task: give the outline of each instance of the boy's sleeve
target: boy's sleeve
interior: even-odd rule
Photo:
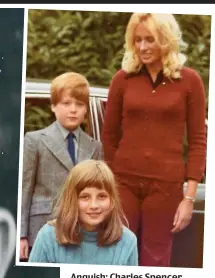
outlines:
[[[97,158],[95,159],[100,160],[104,160],[104,158],[103,147],[101,142],[98,142],[97,149]]]
[[[49,258],[48,254],[51,253],[51,248],[48,248],[48,244],[51,238],[47,233],[47,231],[43,226],[39,232],[38,233],[32,249],[29,258],[28,262],[40,262],[47,263],[49,262]]]
[[[37,170],[38,162],[37,150],[36,141],[34,137],[28,133],[27,132],[24,138],[23,159],[23,167],[22,188],[22,193],[21,226],[21,237],[27,237],[28,233],[29,214],[32,200],[32,196],[35,185],[36,174]]]

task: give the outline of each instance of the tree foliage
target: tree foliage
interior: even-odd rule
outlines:
[[[120,68],[123,52],[124,36],[126,25],[131,13],[107,12],[76,11],[42,10],[29,10],[28,32],[27,73],[27,78],[36,78],[51,79],[60,74],[66,71],[75,71],[84,74],[89,80],[91,85],[98,86],[108,86],[112,76],[116,70]]]
[[[27,78],[51,79],[66,71],[75,71],[84,74],[93,86],[108,86],[113,75],[120,67],[124,51],[124,35],[131,13],[119,12],[70,11],[60,10],[29,10],[28,27],[27,62]],[[187,44],[186,54],[188,59],[186,64],[196,69],[201,75],[205,85],[206,91],[208,93],[209,68],[210,54],[210,40],[211,16],[207,15],[178,15],[177,13],[176,17],[182,30],[184,40]]]
[[[201,76],[205,86],[207,102],[207,110],[208,108],[208,101],[209,79],[210,55],[210,51],[211,29],[211,16],[205,15],[175,15],[179,23],[183,33],[183,39],[187,44],[187,48],[185,53],[187,56],[187,60],[186,65],[192,67],[198,71]]]

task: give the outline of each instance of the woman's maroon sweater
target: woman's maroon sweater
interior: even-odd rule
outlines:
[[[192,179],[200,182],[204,174],[206,157],[205,94],[203,83],[198,73],[194,70],[190,68],[184,67],[181,72],[182,78],[170,80],[164,76],[159,85],[154,89],[148,75],[144,73],[130,76],[123,70],[119,70],[113,78],[110,85],[102,134],[102,139],[105,160],[112,169],[116,176],[128,184],[133,185],[133,181],[137,178],[149,178],[173,182],[184,182],[185,180]],[[186,163],[183,158],[183,138],[186,130],[187,131],[188,147],[188,153]]]

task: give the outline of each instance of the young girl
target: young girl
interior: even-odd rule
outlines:
[[[127,228],[121,223],[126,220],[122,211],[118,195],[117,187],[113,174],[109,168],[104,162],[96,160],[86,160],[76,165],[71,171],[66,181],[61,195],[57,204],[57,216],[55,220],[50,221],[42,227],[38,234],[30,255],[29,262],[36,262],[65,263],[80,264],[122,265],[138,265],[137,244],[136,236]]]

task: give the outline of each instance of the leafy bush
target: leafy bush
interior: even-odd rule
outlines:
[[[91,85],[98,86],[108,86],[115,71],[120,68],[123,52],[124,36],[126,25],[131,14],[130,13],[77,11],[32,10],[29,10],[27,58],[27,78],[36,78],[51,79],[66,71],[75,71],[84,74],[90,82]]]
[[[52,10],[29,10],[28,31],[27,58],[27,78],[51,79],[66,71],[75,71],[84,74],[89,80],[91,85],[105,87],[109,86],[110,81],[114,73],[120,68],[124,50],[124,35],[131,13],[117,12],[70,11]],[[186,53],[188,57],[187,65],[196,69],[201,75],[205,85],[206,90],[208,93],[209,66],[210,54],[210,36],[211,16],[203,15],[175,15],[183,32],[183,38],[187,45]]]

